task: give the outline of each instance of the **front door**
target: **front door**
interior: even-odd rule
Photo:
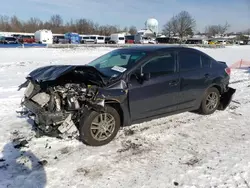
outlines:
[[[180,90],[180,86],[179,75],[177,71],[176,60],[176,56],[175,52],[167,52],[165,53],[153,58],[144,64],[142,66],[142,73],[146,74],[150,73],[150,77],[148,80],[144,80],[141,84],[132,74],[129,81],[129,93],[128,93],[131,116],[132,121],[138,120],[144,118],[159,115],[177,110],[178,99],[178,95]]]

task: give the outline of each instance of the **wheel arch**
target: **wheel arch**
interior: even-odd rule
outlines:
[[[108,105],[112,107],[117,110],[118,114],[120,115],[121,127],[124,126],[124,112],[122,108],[120,103],[118,101],[112,100],[105,100],[105,105]]]
[[[219,91],[220,94],[222,94],[222,87],[221,86],[217,84],[213,84],[213,85],[208,88],[210,88],[214,87],[215,88]]]

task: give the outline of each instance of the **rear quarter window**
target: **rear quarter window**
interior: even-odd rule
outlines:
[[[201,55],[201,58],[202,68],[211,68],[211,64],[212,62],[211,58],[207,57],[203,55]]]
[[[181,51],[178,53],[179,63],[179,70],[182,72],[187,71],[196,70],[201,68],[201,61],[200,54],[195,52],[189,51]]]

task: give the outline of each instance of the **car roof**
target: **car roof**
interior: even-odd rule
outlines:
[[[172,49],[181,49],[179,48],[186,49],[190,49],[190,48],[178,45],[154,45],[150,44],[152,45],[145,45],[135,46],[131,46],[124,49],[135,50],[143,51],[152,52],[161,50]]]

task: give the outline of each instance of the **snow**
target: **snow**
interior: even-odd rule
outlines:
[[[55,138],[45,137],[35,138],[31,123],[16,113],[20,106],[23,90],[17,92],[17,87],[25,80],[25,76],[32,70],[38,67],[53,64],[83,64],[111,50],[111,48],[46,49],[0,49],[0,124],[1,128],[0,137],[0,187],[13,187],[24,188],[39,187],[58,188],[65,187],[82,188],[135,187],[141,188],[152,187],[156,188],[181,187],[187,188],[200,187],[204,188],[208,187],[231,188],[237,187],[246,188],[250,187],[250,134],[249,123],[250,119],[248,110],[250,109],[250,70],[232,70],[231,86],[237,89],[234,100],[226,111],[220,111],[208,116],[202,116],[192,113],[185,113],[134,125],[121,130],[115,140],[109,144],[101,147],[89,147],[74,139],[63,140]],[[229,65],[241,60],[250,60],[249,47],[244,46],[219,49],[199,49],[222,61],[226,61]],[[27,147],[13,148],[13,140],[22,136],[28,141]]]

